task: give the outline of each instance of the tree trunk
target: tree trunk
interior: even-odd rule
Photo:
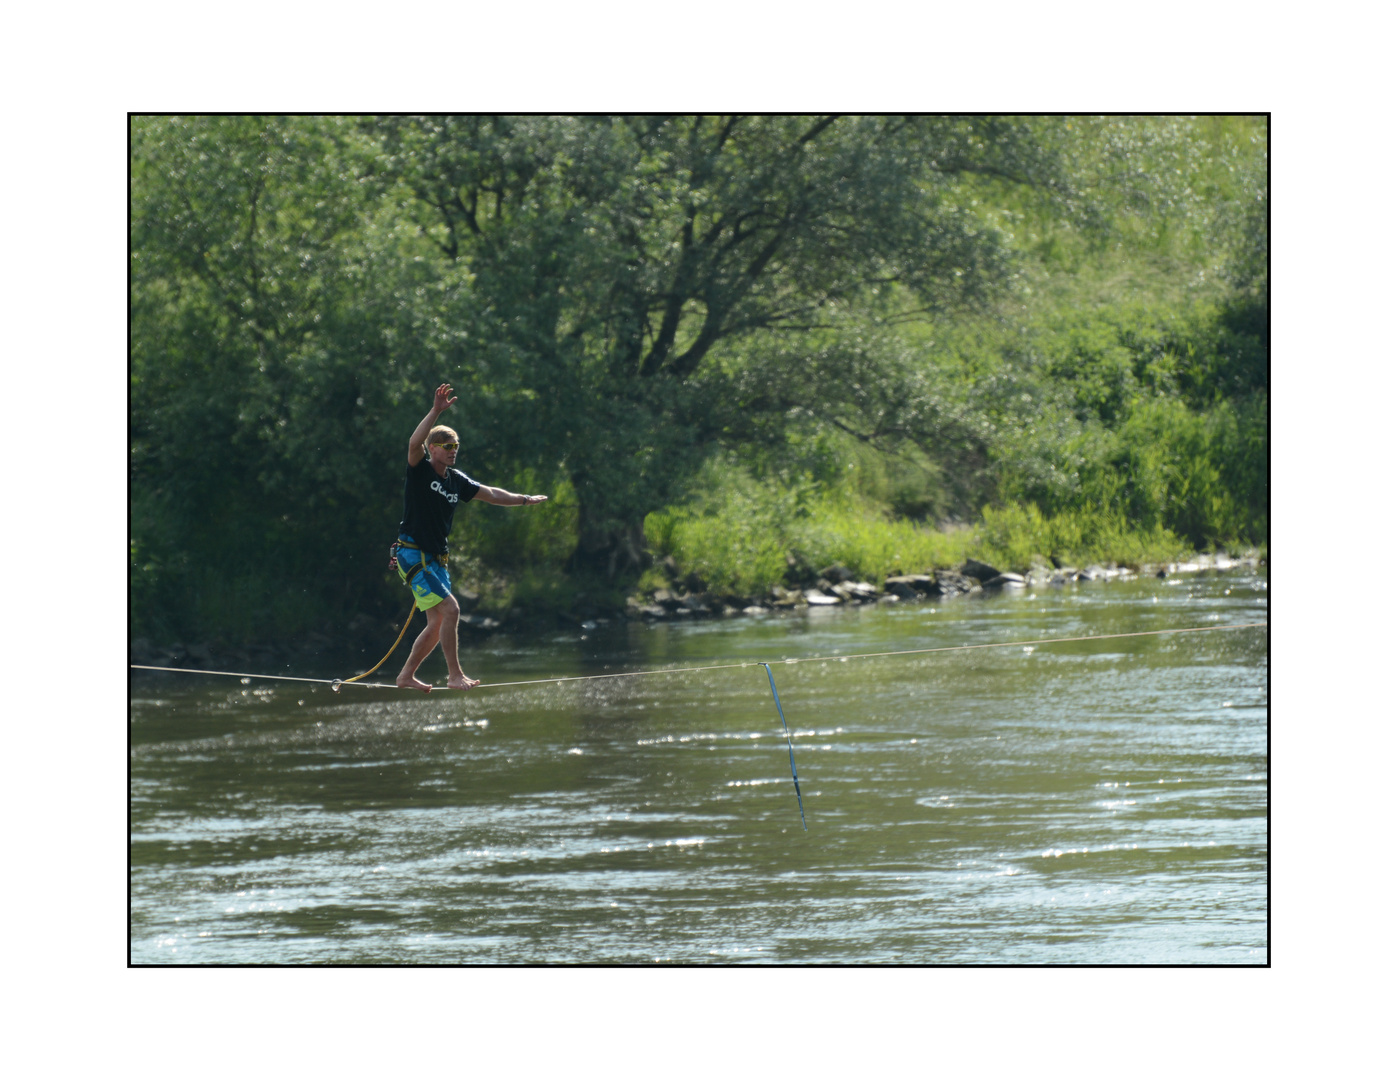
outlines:
[[[610,582],[615,580],[619,574],[639,571],[650,565],[651,559],[646,549],[643,522],[623,523],[599,520],[595,513],[589,513],[588,505],[584,501],[579,507],[577,545],[566,566],[569,573],[589,573],[604,577]]]

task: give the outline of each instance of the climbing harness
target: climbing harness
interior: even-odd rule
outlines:
[[[397,553],[401,547],[420,552],[421,557],[417,563],[403,571],[405,584],[411,586],[413,578],[426,568],[428,556],[419,545],[399,538],[390,546],[388,568],[395,570],[399,569]],[[445,567],[449,560],[449,553],[444,552],[434,558]]]

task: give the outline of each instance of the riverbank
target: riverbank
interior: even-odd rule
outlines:
[[[625,616],[630,619],[662,619],[756,615],[801,608],[948,599],[984,592],[1043,586],[1064,588],[1085,581],[1123,580],[1152,575],[1164,578],[1175,573],[1188,573],[1258,566],[1262,560],[1254,553],[1235,558],[1227,555],[1200,554],[1189,561],[1128,567],[1093,564],[1081,568],[1043,563],[1032,567],[1023,575],[971,558],[955,569],[930,568],[922,573],[893,575],[885,578],[881,589],[866,581],[857,580],[847,568],[837,564],[823,569],[811,581],[771,586],[766,593],[745,597],[663,589],[655,589],[649,597],[629,596]]]
[[[669,586],[630,594],[623,606],[601,607],[591,604],[578,611],[532,612],[517,607],[491,616],[474,611],[477,595],[460,588],[462,644],[499,633],[535,633],[567,628],[589,631],[622,620],[656,622],[771,616],[844,606],[945,602],[1008,590],[1035,588],[1069,589],[1083,583],[1213,572],[1266,565],[1266,559],[1253,550],[1237,556],[1201,552],[1183,561],[1130,566],[1094,563],[1079,567],[1037,561],[1023,574],[1005,571],[992,564],[969,558],[955,568],[929,568],[922,572],[887,576],[880,586],[858,578],[838,563],[813,572],[792,567],[785,581],[753,595],[710,592],[675,579]],[[358,616],[343,627],[310,632],[292,643],[231,645],[219,640],[155,644],[141,636],[130,640],[129,663],[187,669],[255,670],[261,672],[335,664],[361,671],[372,665],[397,635],[403,624]],[[393,651],[400,664],[406,642]]]

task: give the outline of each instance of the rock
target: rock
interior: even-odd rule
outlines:
[[[928,574],[913,574],[911,575],[899,575],[891,577],[885,579],[885,588],[888,588],[889,583],[895,583],[905,585],[911,588],[921,595],[936,595],[939,591],[936,580]]]
[[[756,605],[750,605],[742,609],[742,614],[751,616],[758,615],[764,615],[768,612],[766,608]]]
[[[839,582],[832,586],[829,594],[839,597],[841,601],[850,602],[859,602],[864,599],[860,592],[855,589],[852,582]]]
[[[1168,576],[1166,569],[1162,567],[1162,568],[1157,571],[1155,575],[1157,578],[1164,579]]]
[[[706,594],[691,594],[683,597],[679,600],[680,607],[692,614],[707,614],[710,609],[706,602],[707,598]]]
[[[838,596],[829,595],[818,589],[812,589],[806,591],[804,595],[807,603],[812,606],[818,606],[837,605],[843,602]]]
[[[774,607],[783,608],[790,608],[804,602],[804,593],[794,590],[789,590],[775,585],[771,587],[772,603]]]
[[[655,619],[662,619],[666,617],[667,613],[666,609],[658,605],[651,604],[649,605],[642,605],[637,608],[636,612],[640,617]]]
[[[664,608],[668,611],[673,611],[680,608],[682,601],[669,590],[662,588],[654,591],[653,596],[654,603]]]
[[[834,564],[818,572],[819,576],[833,583],[841,583],[850,581],[855,577],[854,573],[840,564]]]
[[[983,583],[1000,575],[1001,571],[988,564],[969,558],[960,569],[960,573],[977,581]]]
[[[978,580],[954,571],[938,570],[934,572],[940,595],[953,596],[974,592],[980,590],[980,584]]]
[[[877,598],[878,590],[871,583],[860,581],[850,581],[842,584],[850,599],[862,602],[871,602]]]
[[[581,629],[585,631],[590,631],[596,629],[599,624],[594,620],[590,620],[583,621],[580,625]]]
[[[1026,587],[1027,583],[1024,577],[1016,573],[1004,572],[982,583],[983,589],[994,589],[1007,587],[1020,588]]]
[[[902,580],[895,578],[885,580],[885,593],[903,600],[918,598],[920,594],[911,586]]]
[[[501,625],[499,621],[488,617],[476,614],[462,614],[458,620],[459,625],[471,630],[481,632],[488,632],[497,628]]]

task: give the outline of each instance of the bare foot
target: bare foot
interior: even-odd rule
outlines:
[[[432,685],[421,680],[412,675],[405,676],[400,674],[396,681],[396,685],[401,688],[415,688],[427,693],[431,691]]]
[[[448,687],[453,689],[464,690],[472,688],[480,684],[480,680],[470,678],[463,674],[459,676],[451,675],[448,679]]]

